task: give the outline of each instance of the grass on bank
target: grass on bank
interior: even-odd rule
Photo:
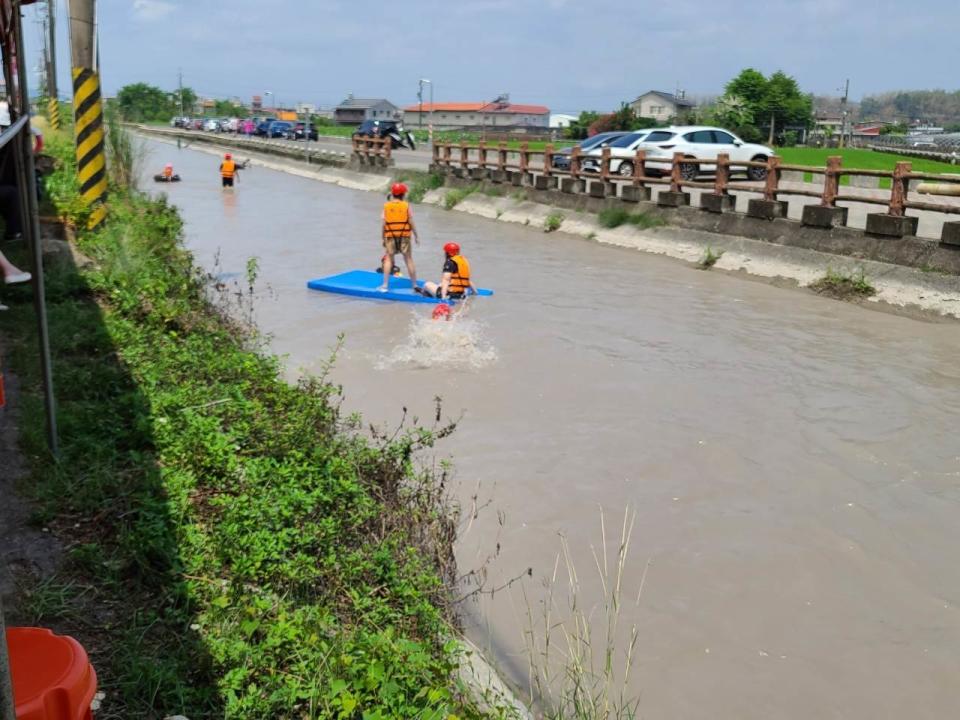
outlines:
[[[97,718],[157,718],[181,713],[193,718],[447,718],[476,716],[451,679],[458,660],[447,638],[455,616],[448,591],[457,574],[452,552],[457,512],[446,500],[444,476],[416,468],[413,456],[453,430],[449,425],[417,426],[367,440],[354,420],[340,415],[338,389],[320,377],[289,386],[276,359],[255,350],[255,339],[210,301],[210,286],[179,243],[183,226],[175,208],[114,187],[105,230],[80,234],[77,247],[94,261],[82,269],[63,259],[45,271],[62,455],[56,460],[46,454],[33,312],[27,287],[4,291],[13,364],[23,384],[19,402],[22,443],[33,472],[24,487],[36,502],[35,520],[65,541],[68,561],[58,577],[41,583],[23,577],[23,613],[31,620],[77,636],[91,652],[106,698]],[[58,213],[79,221],[72,143],[50,138],[61,167],[47,182]]]
[[[702,257],[698,263],[698,266],[702,269],[711,269],[723,255],[725,251],[721,250],[715,253],[712,247],[707,246]]]
[[[552,212],[545,217],[543,228],[546,233],[554,232],[560,228],[565,218],[563,214],[559,212]]]
[[[479,186],[473,185],[462,188],[455,188],[450,190],[445,194],[443,204],[445,209],[450,210],[452,209],[470,195],[478,190]]]
[[[826,274],[808,287],[819,294],[838,299],[854,299],[870,297],[876,294],[876,290],[866,278],[863,268],[849,272],[838,271],[828,268]]]
[[[631,213],[624,208],[618,207],[604,208],[598,215],[598,222],[602,227],[610,229],[618,227],[624,224],[629,224],[639,228],[644,229],[661,226],[665,224],[663,220],[652,215],[642,212]]]

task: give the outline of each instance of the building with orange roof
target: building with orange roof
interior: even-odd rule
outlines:
[[[549,128],[550,111],[546,106],[493,101],[484,103],[480,102],[427,103],[411,105],[404,108],[404,124],[407,130],[430,127],[432,110],[433,130],[476,130],[510,132],[546,132]]]

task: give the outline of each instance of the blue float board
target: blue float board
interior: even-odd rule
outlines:
[[[388,292],[380,292],[376,289],[382,285],[382,274],[372,271],[355,270],[308,281],[307,287],[314,290],[372,299],[418,303],[437,304],[446,301],[414,293],[410,279],[403,277],[391,277]],[[494,291],[480,288],[477,293],[482,296],[492,296]],[[418,281],[418,286],[422,286],[424,281]],[[457,301],[450,300],[447,304],[453,304]]]

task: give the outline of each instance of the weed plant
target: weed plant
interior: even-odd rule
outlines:
[[[723,256],[724,252],[723,249],[715,253],[711,246],[707,246],[701,259],[698,264],[701,269],[709,269],[713,267],[719,259]]]
[[[876,290],[866,278],[862,267],[855,271],[850,272],[836,271],[828,267],[826,274],[809,286],[813,290],[817,293],[838,299],[852,299],[869,297],[876,294]]]
[[[558,230],[561,226],[565,217],[562,213],[556,212],[552,212],[545,218],[543,227],[544,231],[548,233]]]
[[[403,182],[408,184],[409,188],[407,199],[413,203],[421,203],[427,193],[431,190],[438,189],[444,185],[444,176],[438,173],[428,173],[412,170],[404,170],[397,174],[394,180],[397,182]]]
[[[477,191],[478,187],[474,185],[463,188],[456,188],[448,191],[444,199],[444,205],[445,209],[449,210],[453,208],[461,202],[467,197]]]
[[[619,207],[612,207],[603,209],[598,215],[598,222],[602,227],[610,229],[618,227],[624,224],[630,224],[640,228],[648,228],[662,226],[664,223],[660,218],[643,213],[630,213],[625,208]]]

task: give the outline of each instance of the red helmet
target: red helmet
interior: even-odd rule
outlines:
[[[392,196],[399,197],[404,195],[409,191],[406,185],[402,183],[396,183],[392,185],[391,192]]]
[[[450,242],[445,244],[443,248],[446,255],[451,256],[458,255],[460,252],[460,246],[456,243]]]
[[[231,153],[226,153],[224,156],[224,158],[228,160],[232,158],[232,157]]]

